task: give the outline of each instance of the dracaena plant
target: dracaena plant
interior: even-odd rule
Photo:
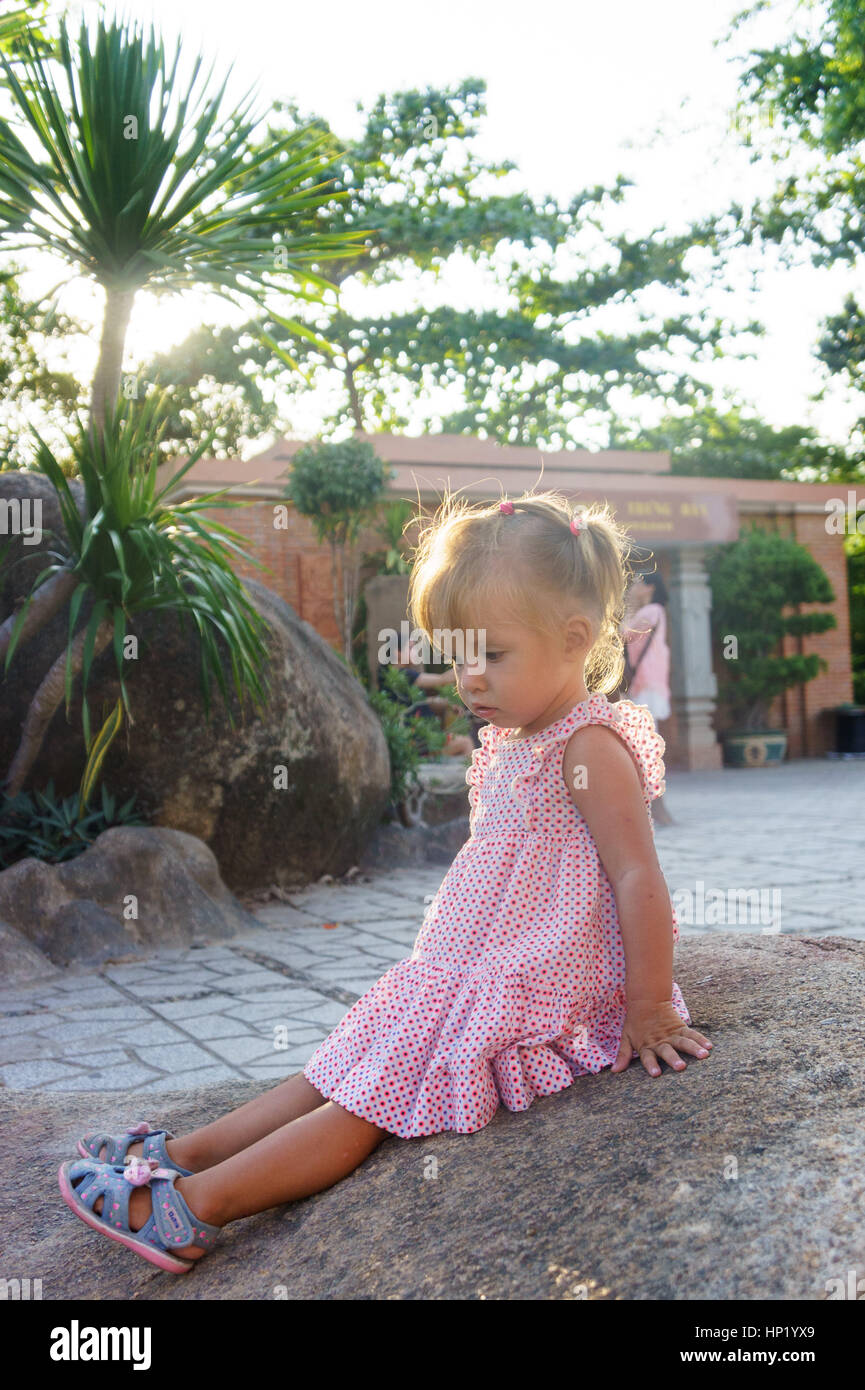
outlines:
[[[202,514],[211,508],[253,505],[224,497],[228,489],[176,502],[167,495],[211,443],[208,437],[171,478],[158,487],[159,445],[165,426],[165,393],[155,393],[141,402],[127,401],[107,410],[103,432],[94,437],[79,418],[79,435],[69,441],[85,493],[81,512],[62,469],[46,443],[38,436],[37,462],[56,490],[66,534],[66,550],[41,571],[21,609],[7,622],[4,674],[13,658],[31,606],[55,574],[66,575],[71,596],[67,647],[58,653],[34,695],[23,724],[21,739],[4,784],[7,797],[18,794],[41,748],[47,728],[65,695],[68,716],[74,680],[81,674],[84,738],[95,759],[104,756],[106,737],[117,734],[116,711],[96,738],[90,724],[87,688],[93,662],[110,644],[113,648],[123,709],[129,714],[124,647],[131,620],[145,611],[167,608],[192,621],[200,639],[201,684],[206,716],[210,711],[209,684],[216,679],[234,725],[217,639],[225,639],[237,696],[248,692],[257,706],[264,705],[267,693],[265,622],[252,605],[232,566],[232,557],[260,565],[241,545],[241,534]],[[78,626],[84,602],[92,604],[86,622]],[[84,778],[88,792],[93,779]]]
[[[261,308],[270,291],[288,292],[298,301],[320,302],[333,287],[322,273],[322,262],[355,254],[362,228],[329,232],[313,215],[343,195],[333,188],[334,149],[312,125],[298,128],[263,151],[251,139],[263,118],[253,112],[254,93],[224,107],[228,76],[211,88],[212,69],[202,78],[203,57],[197,57],[190,77],[179,76],[180,44],[171,58],[152,28],[148,38],[136,23],[110,22],[100,16],[90,33],[82,20],[77,42],[71,40],[63,18],[51,57],[25,28],[17,40],[15,64],[0,52],[15,123],[0,118],[0,249],[47,249],[71,268],[71,279],[82,274],[104,287],[105,306],[98,362],[92,385],[91,428],[101,428],[107,406],[117,401],[127,326],[138,290],[179,291],[205,284],[237,306]],[[309,330],[269,310],[270,318],[329,348]]]
[[[35,694],[6,789],[23,784],[59,698],[81,670],[85,685],[94,656],[113,640],[125,699],[120,653],[125,620],[137,607],[170,606],[191,613],[200,627],[204,667],[217,675],[213,634],[222,630],[229,643],[235,682],[254,689],[260,652],[253,617],[228,567],[227,550],[236,544],[194,515],[210,500],[171,508],[154,492],[155,447],[140,422],[136,428],[118,400],[125,342],[135,296],[141,289],[169,293],[204,285],[239,307],[268,310],[268,318],[330,351],[329,344],[267,303],[273,291],[291,294],[291,302],[320,304],[333,288],[323,273],[331,259],[354,256],[364,228],[330,230],[322,213],[341,197],[331,173],[341,153],[310,124],[260,150],[252,139],[263,117],[254,114],[251,94],[224,105],[228,77],[214,87],[199,55],[188,77],[179,72],[180,46],[169,56],[154,30],[99,17],[90,28],[82,21],[76,42],[62,19],[50,45],[27,27],[14,26],[14,61],[0,50],[9,118],[0,118],[0,250],[45,249],[68,267],[67,281],[84,275],[103,288],[105,305],[87,429],[75,446],[77,467],[85,484],[85,516],[79,519],[56,460],[40,438],[38,465],[57,487],[74,554],[45,571],[21,611],[0,624],[0,665],[72,600],[70,641]],[[86,592],[94,604],[86,629],[71,635]],[[50,320],[64,279],[44,300]],[[285,359],[286,353],[262,331],[261,338]]]

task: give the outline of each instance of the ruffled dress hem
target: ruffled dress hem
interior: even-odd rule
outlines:
[[[559,991],[527,986],[518,972],[495,973],[487,968],[462,977],[415,955],[397,963],[358,1000],[305,1064],[302,1074],[325,1098],[397,1137],[412,1138],[443,1132],[473,1133],[487,1125],[501,1104],[515,1113],[528,1109],[535,1099],[566,1090],[579,1075],[595,1074],[614,1063],[618,1054],[625,1011],[623,991],[580,1001]],[[673,1004],[687,1025],[691,1020],[678,986],[673,983]]]

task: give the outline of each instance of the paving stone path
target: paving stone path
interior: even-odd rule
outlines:
[[[434,866],[361,874],[346,882],[316,884],[292,895],[291,902],[253,908],[261,926],[226,943],[162,952],[141,961],[68,972],[44,982],[0,992],[0,1083],[13,1089],[169,1091],[236,1078],[275,1080],[297,1071],[358,996],[392,964],[409,955],[426,907],[447,869]],[[865,760],[813,760],[785,764],[775,769],[668,775],[666,801],[675,823],[657,829],[657,849],[680,919],[680,934],[718,930],[865,938],[865,901],[861,888],[865,811]]]

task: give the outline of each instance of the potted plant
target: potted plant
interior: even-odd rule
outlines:
[[[780,654],[784,635],[801,638],[837,627],[833,612],[802,612],[802,605],[831,603],[836,598],[827,575],[806,549],[790,537],[752,527],[742,531],[738,540],[718,549],[710,568],[713,628],[725,659],[727,675],[719,681],[719,697],[731,710],[732,728],[724,738],[726,761],[732,766],[761,766],[781,763],[786,751],[787,731],[770,725],[771,702],[784,691],[812,680],[828,663],[815,653]]]

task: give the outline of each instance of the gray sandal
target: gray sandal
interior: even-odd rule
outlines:
[[[222,1231],[220,1227],[201,1221],[192,1211],[175,1185],[179,1175],[176,1170],[159,1167],[154,1160],[132,1157],[122,1167],[88,1159],[64,1161],[58,1172],[60,1190],[68,1206],[86,1224],[108,1238],[121,1243],[148,1261],[169,1272],[188,1273],[197,1262],[175,1254],[176,1247],[197,1246],[209,1250]],[[151,1189],[152,1210],[143,1226],[134,1232],[129,1225],[129,1203],[133,1186],[149,1185]],[[101,1214],[92,1209],[100,1196],[103,1201]]]
[[[191,1170],[187,1170],[176,1163],[168,1156],[165,1146],[165,1141],[175,1136],[167,1130],[151,1128],[148,1122],[142,1121],[126,1130],[125,1134],[112,1136],[105,1133],[87,1135],[78,1141],[77,1148],[82,1158],[90,1158],[97,1162],[116,1166],[125,1164],[128,1150],[138,1139],[143,1139],[141,1158],[155,1160],[159,1167],[173,1169],[181,1176],[191,1176]],[[100,1151],[104,1147],[106,1151],[104,1157],[100,1157]]]

